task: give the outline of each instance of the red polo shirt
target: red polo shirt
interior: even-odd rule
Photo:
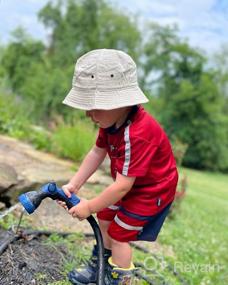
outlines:
[[[111,175],[115,181],[117,171],[123,175],[132,177],[136,177],[133,187],[122,199],[122,206],[127,208],[130,212],[141,215],[154,215],[160,211],[174,199],[178,177],[175,160],[173,154],[170,143],[164,131],[155,119],[143,109],[140,105],[135,111],[131,113],[124,125],[114,132],[110,132],[110,129],[104,129],[100,128],[96,143],[97,147],[106,148],[111,161]]]

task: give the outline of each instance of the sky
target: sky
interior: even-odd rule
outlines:
[[[187,38],[191,46],[203,49],[206,53],[211,54],[219,50],[220,46],[225,43],[228,43],[228,0],[142,0],[138,1],[134,0],[111,0],[111,2],[117,5],[125,11],[128,11],[134,14],[139,14],[142,21],[147,19],[155,21],[162,25],[172,24],[176,23],[179,27],[179,32],[180,36],[186,39]],[[10,38],[10,32],[19,25],[25,27],[29,33],[33,35],[33,37],[44,40],[47,38],[47,33],[41,23],[38,22],[37,17],[37,12],[49,1],[45,0],[0,0],[0,42],[7,43]]]

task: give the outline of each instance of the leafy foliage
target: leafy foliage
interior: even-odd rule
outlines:
[[[42,55],[44,51],[44,46],[42,42],[31,39],[22,28],[17,28],[13,33],[13,40],[4,51],[1,61],[1,63],[5,70],[8,77],[9,77],[12,89],[15,91],[20,92],[20,88],[23,86],[26,79],[30,72],[30,68],[33,64],[38,63],[42,59]]]
[[[140,42],[140,34],[134,21],[121,11],[115,9],[104,1],[102,0],[89,0],[79,1],[70,0],[62,2],[58,2],[55,6],[51,1],[40,11],[39,16],[40,19],[46,27],[51,29],[51,37],[50,44],[48,48],[49,55],[57,65],[65,66],[72,65],[76,58],[92,49],[103,48],[113,48],[122,49],[133,55],[137,54],[137,47]]]
[[[206,58],[198,51],[192,48],[185,42],[183,42],[177,37],[175,28],[168,27],[163,29],[157,25],[150,26],[151,30],[151,40],[145,46],[146,59],[144,63],[144,78],[151,79],[144,82],[147,89],[152,88],[154,93],[157,97],[157,113],[158,117],[171,139],[173,136],[178,139],[183,143],[188,145],[183,161],[184,165],[196,168],[203,168],[215,170],[223,170],[227,169],[228,162],[227,158],[228,152],[227,138],[226,131],[228,126],[226,117],[222,114],[224,103],[224,99],[215,80],[217,72],[206,67]],[[153,74],[160,74],[153,80]]]
[[[57,154],[63,157],[68,158],[75,160],[79,160],[83,158],[92,146],[95,140],[95,134],[96,136],[95,130],[92,129],[90,124],[89,124],[84,121],[75,122],[74,126],[64,124],[60,125],[55,131],[52,138],[53,142],[52,150]]]
[[[19,138],[22,138],[27,132],[27,130],[29,126],[28,118],[24,115],[24,108],[18,99],[13,97],[13,95],[8,93],[4,93],[0,90],[0,115],[1,113],[0,120],[0,132],[3,133]]]

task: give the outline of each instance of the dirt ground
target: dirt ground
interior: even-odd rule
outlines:
[[[52,282],[65,279],[61,273],[63,270],[63,263],[67,256],[70,260],[70,255],[66,248],[62,245],[51,247],[42,243],[42,238],[38,237],[30,240],[26,240],[20,239],[10,244],[0,257],[0,285],[7,285],[11,284],[16,285],[45,285]],[[0,244],[6,233],[6,232],[0,229]]]

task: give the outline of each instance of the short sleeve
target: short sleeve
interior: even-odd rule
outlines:
[[[151,142],[142,139],[138,137],[132,137],[134,138],[129,138],[129,140],[126,139],[125,144],[124,155],[118,159],[117,158],[116,165],[117,171],[123,175],[127,176],[136,177],[140,177],[145,176],[148,171],[151,167],[152,166],[153,158],[158,148],[158,145],[156,145]]]
[[[107,135],[104,129],[102,128],[100,128],[98,134],[96,141],[96,146],[102,148],[107,148]]]

